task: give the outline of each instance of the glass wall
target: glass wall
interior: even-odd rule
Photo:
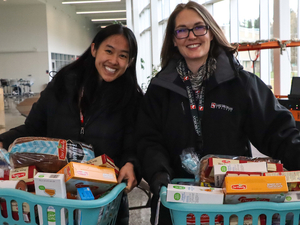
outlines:
[[[254,42],[260,39],[259,34],[260,29],[259,4],[259,0],[252,0],[250,5],[248,0],[238,0],[239,26],[239,43],[248,42]],[[245,70],[252,72],[259,76],[260,76],[260,60],[259,56],[260,52],[258,51],[245,51],[243,52],[239,52],[239,59],[241,64],[243,65]]]
[[[218,2],[214,4],[213,5],[213,12],[214,18],[223,31],[226,36],[227,39],[230,40],[230,7],[229,0],[223,0],[225,1]]]
[[[274,37],[274,4],[274,0],[269,0],[269,18],[270,28],[269,33],[270,31],[270,39],[273,39]],[[274,87],[274,50],[272,49],[270,49],[268,50],[270,54],[269,54],[270,72],[270,84],[273,88]],[[273,90],[275,89],[271,89]]]
[[[291,34],[290,38],[293,39],[297,39],[298,37],[298,0],[290,0],[290,15],[291,25],[290,23]],[[290,53],[291,59],[290,57],[291,67],[291,77],[295,76],[299,76],[298,73],[298,64],[297,60],[298,56],[298,48],[300,47],[293,47],[287,49],[290,50],[291,55]]]

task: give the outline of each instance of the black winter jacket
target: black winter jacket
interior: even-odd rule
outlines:
[[[84,127],[81,126],[79,107],[72,96],[74,96],[72,78],[72,74],[67,76],[68,80],[67,93],[59,102],[55,95],[53,82],[50,82],[44,91],[42,91],[39,100],[33,106],[24,124],[0,135],[0,141],[2,141],[6,150],[9,146],[16,138],[24,136],[37,136],[58,138],[76,140],[93,146],[95,153],[95,157],[105,153],[114,160],[117,166],[121,167],[127,162],[132,162],[137,170],[138,165],[135,153],[134,128],[135,124],[125,118],[126,113],[125,110],[121,110],[113,112],[108,111],[105,107],[102,107],[100,101],[94,103],[91,109],[84,116]],[[138,110],[137,107],[129,107],[131,111],[127,113],[133,114]],[[120,82],[122,76],[113,83]],[[136,174],[138,180],[139,175]]]
[[[177,61],[171,61],[151,82],[149,86],[139,113],[137,125],[138,149],[138,154],[142,164],[143,176],[149,183],[156,172],[167,172],[172,178],[191,177],[181,166],[180,155],[183,149],[194,147],[202,157],[208,154],[251,156],[249,141],[262,153],[276,159],[280,159],[286,168],[290,170],[300,169],[300,135],[292,115],[287,109],[280,105],[269,88],[254,74],[244,71],[242,67],[235,59],[232,54],[227,55],[224,51],[217,57],[217,68],[215,72],[206,83],[204,106],[204,112],[202,120],[203,150],[199,152],[196,133],[189,108],[189,102],[184,84],[176,71]]]

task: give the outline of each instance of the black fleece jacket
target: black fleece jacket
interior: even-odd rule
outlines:
[[[206,83],[204,106],[204,112],[202,120],[203,148],[200,152],[198,145],[198,137],[195,131],[185,87],[176,70],[177,61],[171,61],[151,82],[149,86],[139,113],[137,125],[138,155],[142,165],[143,176],[149,183],[157,172],[167,172],[173,178],[191,177],[181,166],[180,155],[184,149],[193,147],[202,156],[209,154],[251,156],[249,141],[262,153],[276,159],[280,159],[286,168],[290,170],[300,169],[300,134],[296,127],[293,116],[287,109],[280,105],[269,88],[254,74],[244,71],[242,67],[235,59],[232,54],[226,54],[223,50],[217,59],[217,68],[215,72]]]
[[[135,120],[128,120],[125,115],[136,114],[137,110],[138,104],[128,103],[132,105],[127,108],[128,112],[122,109],[117,111],[112,112],[102,105],[100,98],[95,102],[90,110],[85,113],[84,118],[84,126],[81,125],[79,108],[77,104],[74,100],[73,85],[72,80],[74,75],[70,73],[67,77],[68,81],[67,90],[67,94],[59,100],[55,97],[54,90],[54,83],[50,82],[44,91],[42,91],[39,100],[33,106],[26,120],[24,125],[14,128],[0,135],[0,141],[2,141],[6,150],[9,146],[17,137],[32,136],[36,136],[69,139],[79,141],[93,146],[96,157],[102,154],[106,154],[114,160],[117,166],[121,168],[126,162],[132,162],[135,167],[135,172],[138,180],[140,179],[139,164],[135,152],[134,130],[135,124]],[[113,88],[116,94],[123,94],[118,92],[122,81],[122,76],[109,84],[109,88]],[[143,95],[140,95],[140,101]]]

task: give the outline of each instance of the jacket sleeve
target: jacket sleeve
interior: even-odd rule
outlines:
[[[127,110],[131,113],[127,113],[125,114],[130,114],[128,119],[125,119],[125,128],[123,142],[123,148],[122,155],[120,163],[120,167],[122,167],[128,162],[132,163],[134,166],[134,170],[136,178],[139,184],[142,178],[140,162],[139,162],[136,151],[137,146],[135,138],[135,129],[136,125],[137,113],[143,95],[141,94],[137,96],[137,102],[134,104],[130,105],[128,109]]]
[[[141,163],[142,169],[143,178],[150,184],[152,179],[156,173],[161,172],[165,172],[169,174],[172,179],[173,176],[173,171],[171,167],[169,154],[167,150],[164,145],[164,140],[162,131],[163,129],[163,108],[167,105],[162,103],[168,94],[164,91],[168,91],[150,83],[139,111],[137,123],[136,135],[138,156]]]
[[[291,112],[280,104],[271,91],[260,79],[254,75],[249,80],[246,87],[248,98],[248,106],[249,112],[246,121],[245,128],[251,142],[260,152],[275,159],[280,159],[286,169],[291,170],[300,170],[300,135],[299,131],[296,127],[295,121]]]
[[[26,119],[24,124],[17,127],[13,128],[6,132],[0,135],[0,139],[3,143],[3,147],[7,150],[9,146],[16,138],[28,136],[47,136],[47,103],[49,100],[47,96],[52,94],[48,93],[51,92],[48,87],[41,93],[41,96],[37,102],[33,104],[32,108],[27,118]]]

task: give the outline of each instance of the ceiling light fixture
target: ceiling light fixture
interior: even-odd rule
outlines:
[[[110,13],[117,13],[126,12],[126,10],[113,10],[109,11],[92,11],[80,12],[76,12],[76,14],[95,14]]]
[[[64,4],[79,4],[94,3],[98,3],[113,2],[119,2],[122,0],[97,0],[93,1],[65,1],[61,3]]]
[[[111,21],[115,21],[126,20],[126,18],[112,18],[110,19],[93,19],[90,21],[95,22]]]

